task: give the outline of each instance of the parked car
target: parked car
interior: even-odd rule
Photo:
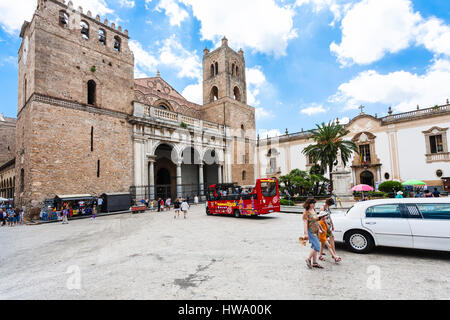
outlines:
[[[388,199],[359,202],[344,214],[333,214],[335,241],[345,243],[351,251],[358,253],[368,253],[377,246],[382,246],[408,248],[444,251],[450,251],[450,198],[412,198],[410,199]]]

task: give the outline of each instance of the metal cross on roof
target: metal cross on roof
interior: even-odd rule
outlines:
[[[365,113],[364,112],[364,108],[366,108],[362,105],[358,108],[361,110],[361,114]]]

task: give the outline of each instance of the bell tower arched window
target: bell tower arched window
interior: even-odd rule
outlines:
[[[211,90],[210,98],[210,102],[213,102],[218,100],[219,98],[219,94],[218,89],[215,85]]]
[[[59,13],[59,26],[67,28],[69,25],[69,15],[63,10],[62,9]]]
[[[83,20],[80,23],[81,33],[83,38],[87,40],[89,39],[89,26],[87,22]]]
[[[240,89],[237,87],[235,87],[233,91],[234,95],[234,99],[238,101],[241,101],[241,96]]]
[[[115,36],[114,39],[114,50],[118,52],[122,51],[121,50],[121,39],[117,36]]]
[[[106,34],[104,30],[103,29],[99,29],[98,34],[98,38],[99,42],[103,45],[106,45]]]

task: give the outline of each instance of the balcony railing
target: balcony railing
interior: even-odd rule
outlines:
[[[419,118],[432,115],[437,115],[450,112],[450,105],[446,104],[448,105],[438,106],[434,107],[420,110],[418,110],[402,113],[391,115],[381,118],[382,122],[386,123],[404,120],[409,120],[417,118]]]
[[[267,175],[272,174],[276,174],[281,173],[281,167],[273,168],[270,167],[266,169],[266,173]]]
[[[426,156],[427,160],[427,163],[435,162],[439,162],[450,161],[450,152],[448,152],[446,153],[427,154]]]
[[[183,123],[195,129],[205,129],[215,131],[222,131],[224,127],[219,124],[191,117],[178,113],[154,107],[146,106],[144,114],[144,117],[167,122],[179,125]]]

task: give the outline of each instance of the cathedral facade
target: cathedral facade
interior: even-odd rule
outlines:
[[[204,106],[189,102],[158,75],[152,78],[134,79],[134,56],[128,45],[128,31],[100,19],[64,0],[38,0],[37,8],[31,22],[24,22],[21,32],[22,43],[18,54],[19,80],[17,120],[15,132],[15,205],[29,208],[42,205],[45,200],[63,194],[88,194],[98,196],[104,193],[131,192],[138,198],[204,196],[205,185],[222,182],[254,183],[255,166],[251,164],[256,150],[255,110],[246,104],[245,61],[243,51],[236,52],[229,47],[225,37],[221,47],[211,52],[204,50]]]

